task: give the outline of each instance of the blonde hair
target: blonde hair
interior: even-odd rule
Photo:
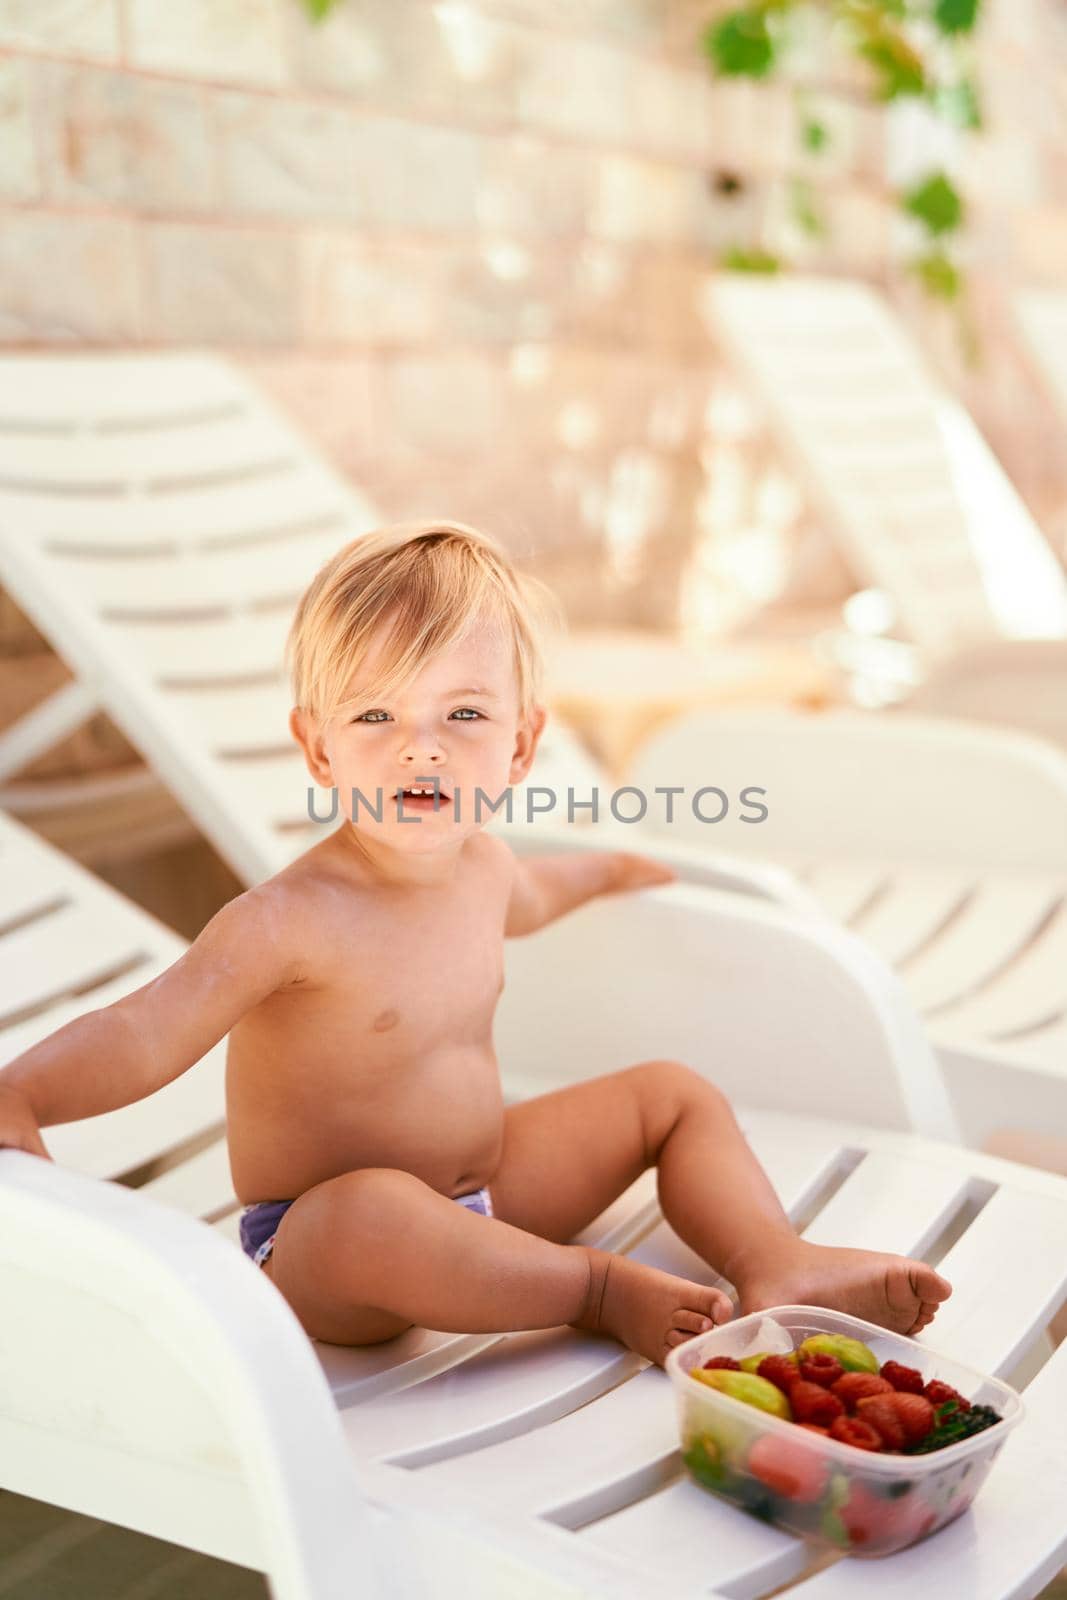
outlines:
[[[388,619],[392,623],[374,683],[363,687],[360,699],[394,696],[435,655],[457,643],[479,622],[495,623],[512,636],[520,713],[525,718],[540,699],[543,681],[543,639],[548,626],[562,626],[562,614],[550,590],[536,578],[517,572],[503,548],[494,539],[462,524],[443,520],[385,526],[349,542],[320,569],[299,601],[285,646],[294,702],[322,722],[357,708],[347,689],[365,656],[373,633]]]

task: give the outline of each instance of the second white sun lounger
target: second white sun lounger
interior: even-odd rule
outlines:
[[[612,1343],[566,1330],[455,1336],[420,1329],[365,1351],[310,1344],[281,1298],[232,1242],[236,1217],[222,1146],[214,1143],[133,1191],[85,1175],[130,1172],[153,1152],[175,1159],[175,1134],[211,1136],[222,1101],[218,1052],[157,1096],[108,1116],[45,1131],[60,1168],[18,1152],[0,1152],[0,1264],[7,1310],[0,1329],[0,1485],[267,1572],[274,1600],[543,1597],[759,1596],[784,1587],[813,1600],[851,1594],[859,1568],[843,1563],[811,1578],[806,1547],[706,1497],[681,1476],[671,1393],[665,1375]],[[730,896],[675,888],[585,908],[542,934],[510,942],[501,1059],[513,1087],[556,1087],[648,1048],[676,1050],[715,1069],[730,1089],[783,1098],[795,1113],[745,1112],[745,1124],[787,1207],[813,1239],[928,1254],[957,1286],[926,1342],[984,1369],[1010,1374],[1036,1346],[1067,1291],[1067,1183],[926,1139],[800,1114],[814,1099],[895,1120],[913,1094],[906,1080],[925,1069],[922,1043],[893,983],[845,937]],[[143,914],[13,824],[0,822],[0,871],[22,896],[0,942],[4,970],[43,975],[0,1034],[0,1059],[122,983],[139,983],[176,945]],[[1067,1379],[1062,1353],[1044,1366],[1028,1389],[1029,1415],[1007,1446],[972,1513],[917,1550],[861,1571],[874,1600],[947,1588],[964,1573],[973,1600],[1028,1600],[1067,1555],[1067,1523],[1059,1433]],[[710,1276],[661,1220],[648,1172],[585,1236],[659,1266]],[[546,1017],[546,985],[564,981],[559,1026]],[[174,1095],[198,1077],[199,1110],[179,1113]],[[636,938],[641,968],[626,969],[628,939]]]

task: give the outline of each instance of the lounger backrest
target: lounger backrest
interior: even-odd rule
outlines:
[[[1062,870],[1067,858],[1067,758],[1056,748],[1024,735],[958,721],[905,715],[838,712],[813,716],[789,712],[696,712],[666,725],[643,746],[627,778],[651,795],[656,786],[682,786],[672,831],[680,844],[700,839],[719,848],[797,864],[831,857],[932,864],[971,863],[985,868]],[[722,789],[732,807],[720,823],[702,822],[693,810],[692,795],[704,785]],[[698,803],[704,817],[715,818],[723,802],[710,793]],[[765,790],[746,807],[738,802],[745,788]],[[741,820],[755,815],[755,799],[768,814],[757,822]]]
[[[0,1151],[0,1267],[6,1308],[0,1332],[0,1487],[14,1480],[20,1492],[270,1573],[277,1600],[345,1600],[356,1594],[416,1593],[410,1586],[389,1587],[379,1520],[360,1491],[328,1385],[296,1316],[256,1269],[219,1234],[118,1185],[100,1185],[22,1152]]]
[[[721,274],[708,287],[706,308],[711,328],[735,369],[749,380],[783,449],[813,498],[814,508],[860,581],[886,591],[895,606],[902,630],[934,656],[991,637],[1067,636],[1067,580],[1046,541],[980,433],[926,365],[912,340],[882,297],[862,283],[794,276],[762,280]]]
[[[371,504],[324,462],[263,397],[224,360],[204,355],[0,359],[0,581],[143,755],[244,883],[258,883],[322,836],[333,797],[313,789],[287,724],[291,700],[282,670],[283,643],[296,600],[319,565],[347,541],[381,521]],[[593,761],[553,717],[543,735],[530,783],[586,787],[599,777]]]
[[[0,812],[0,1067],[81,1013],[109,1004],[149,981],[183,954],[185,943],[158,921]],[[47,1128],[44,1139],[57,1161],[96,1177],[118,1177],[195,1145],[211,1132],[221,1134],[224,1117],[224,1048],[220,1043],[187,1072],[153,1096],[105,1115]],[[211,1189],[185,1207],[204,1216],[220,1201],[219,1179],[205,1173]]]
[[[307,774],[286,726],[290,702],[281,671],[283,641],[295,601],[319,564],[378,519],[369,503],[335,473],[233,368],[209,355],[8,358],[0,363],[0,581],[119,725],[242,878],[253,883],[277,869],[318,835],[307,819]]]
[[[1014,297],[1016,318],[1032,361],[1047,385],[1050,397],[1058,408],[1063,422],[1067,425],[1067,292],[1061,289],[1032,288],[1018,291]]]
[[[504,1083],[525,1097],[649,1059],[679,1059],[714,1081],[736,1104],[801,1115],[842,1118],[951,1138],[957,1133],[937,1067],[918,1020],[893,975],[861,942],[828,921],[802,921],[751,896],[678,884],[653,891],[600,899],[529,937],[508,941],[507,983],[495,1021],[494,1038]]]

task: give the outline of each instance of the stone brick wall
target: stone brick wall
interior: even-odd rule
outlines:
[[[708,399],[716,362],[696,312],[696,293],[715,251],[746,219],[713,195],[715,173],[743,173],[748,207],[774,206],[793,136],[782,90],[710,83],[694,41],[715,4],[705,0],[346,0],[317,28],[294,0],[0,0],[0,345],[217,345],[235,354],[312,428],[389,516],[445,511],[492,527],[560,589],[573,620],[670,624],[706,488]],[[1011,204],[1012,252],[987,228],[978,278],[990,306],[1012,274],[1062,270],[1067,256],[1067,167],[1046,115],[1033,150],[1030,85],[1046,69],[1040,39],[1053,0],[988,0],[996,21],[985,64],[998,75],[1004,125],[993,132],[983,183],[993,217]],[[884,277],[883,118],[818,67],[812,91],[835,134],[834,157],[822,171],[836,227],[808,264]],[[1049,499],[1058,492],[1033,445],[1037,402],[1028,394],[1027,429],[1018,427],[1019,371],[1010,344],[998,336],[996,363],[977,376],[944,361],[1002,447]],[[891,285],[919,323],[925,314],[898,285]]]

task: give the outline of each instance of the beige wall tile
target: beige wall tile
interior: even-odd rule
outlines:
[[[117,58],[119,45],[117,0],[3,0],[0,10],[0,44],[17,47],[48,49],[111,59]]]
[[[31,64],[15,56],[0,60],[0,198],[22,201],[37,198],[40,192],[39,170],[33,141],[30,87]]]
[[[280,233],[260,230],[157,223],[148,226],[145,241],[147,330],[150,337],[170,343],[292,344],[297,330],[296,241]]]
[[[100,200],[142,211],[207,211],[216,207],[214,161],[205,112],[203,91],[196,86],[164,82],[92,67],[41,62],[38,67],[38,99],[46,184],[49,197],[75,203]]]
[[[343,5],[330,17],[328,26],[293,20],[293,51],[298,81],[311,87],[351,96],[362,104],[388,110],[391,115],[410,113],[473,122],[499,123],[514,116],[516,64],[526,32],[491,17],[464,0],[444,0],[438,4],[397,4],[395,0],[361,0]]]
[[[133,223],[121,220],[57,216],[11,211],[0,220],[0,341],[62,343],[128,343],[137,340],[141,332]]]
[[[130,60],[134,66],[200,77],[209,81],[233,81],[279,86],[285,81],[282,4],[293,0],[164,0],[124,0],[127,6]]]

